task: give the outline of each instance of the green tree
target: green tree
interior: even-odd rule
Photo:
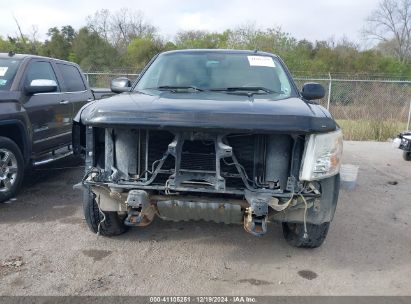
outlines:
[[[3,51],[7,52],[12,51],[16,53],[29,53],[36,54],[36,53],[33,49],[33,45],[25,36],[24,39],[20,37],[14,37],[8,36],[8,41],[3,43],[5,50]]]
[[[95,32],[90,32],[87,27],[82,27],[75,36],[72,43],[73,44],[72,51],[69,55],[74,60],[86,71],[91,70],[96,70],[101,71],[116,68],[122,65],[121,59],[118,54],[115,48],[107,42]]]
[[[72,44],[75,34],[74,29],[70,26],[63,26],[61,31],[56,27],[50,28],[47,34],[51,39],[45,41],[45,49],[44,51],[45,55],[55,58],[66,60],[68,59],[71,50]]]
[[[127,60],[128,66],[132,67],[135,70],[140,70],[149,62],[152,57],[161,52],[165,50],[169,50],[173,48],[173,45],[164,43],[161,39],[149,38],[134,38],[128,46],[127,51]]]
[[[2,38],[4,37],[0,36],[0,52],[8,52],[12,50],[12,46],[9,40],[4,39]]]
[[[215,32],[211,33],[206,31],[194,30],[190,30],[188,31],[182,31],[178,32],[175,39],[176,43],[176,47],[180,49],[205,49],[226,48],[227,46],[228,32],[218,33]]]

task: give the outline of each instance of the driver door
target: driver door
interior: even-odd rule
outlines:
[[[65,94],[61,92],[60,85],[53,67],[49,61],[40,59],[34,59],[27,66],[24,77],[24,86],[28,85],[34,80],[42,79],[55,81],[57,84],[57,91],[48,93],[37,93],[27,96],[24,106],[31,121],[33,134],[33,153],[38,154],[50,151],[62,146],[69,145],[71,141],[72,104],[69,100],[65,98]]]

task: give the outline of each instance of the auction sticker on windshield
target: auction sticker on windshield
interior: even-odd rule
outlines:
[[[272,58],[273,57],[263,56],[246,56],[248,57],[249,65],[252,66],[260,66],[271,67],[275,67],[275,64]]]
[[[6,73],[8,69],[8,67],[0,67],[0,76],[4,76]]]

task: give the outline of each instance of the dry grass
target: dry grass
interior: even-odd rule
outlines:
[[[337,122],[343,130],[344,138],[346,140],[353,140],[362,141],[367,140],[382,141],[386,141],[387,139],[396,137],[398,133],[402,131],[406,128],[406,124],[402,122],[394,121],[390,120],[386,121],[378,120],[337,120]]]

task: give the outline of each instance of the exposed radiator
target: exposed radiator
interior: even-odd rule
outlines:
[[[267,147],[274,147],[274,150],[270,151],[270,156],[277,153],[289,153],[292,148],[285,144],[290,141],[290,137],[282,135],[238,134],[231,134],[224,137],[222,143],[232,148],[232,153],[238,162],[239,166],[234,165],[234,160],[230,157],[222,158],[220,162],[221,175],[225,180],[226,187],[239,189],[243,189],[245,185],[243,180],[246,175],[247,183],[253,187],[260,187],[265,180],[266,172]],[[168,131],[137,129],[116,129],[114,135],[116,146],[116,157],[123,159],[116,165],[120,170],[130,176],[138,175],[148,179],[151,173],[157,166],[168,150],[169,146],[175,138],[174,134]],[[180,170],[188,172],[204,172],[208,174],[216,173],[216,141],[208,137],[204,139],[185,137],[180,147],[181,157]],[[173,156],[168,155],[159,173],[152,182],[153,185],[163,185],[175,171],[175,160]],[[283,170],[286,176],[282,181],[283,188],[288,176],[288,163],[286,163]],[[281,143],[279,145],[267,145],[268,140]],[[278,151],[284,143],[286,147],[282,151]],[[134,156],[134,160],[129,159]]]

